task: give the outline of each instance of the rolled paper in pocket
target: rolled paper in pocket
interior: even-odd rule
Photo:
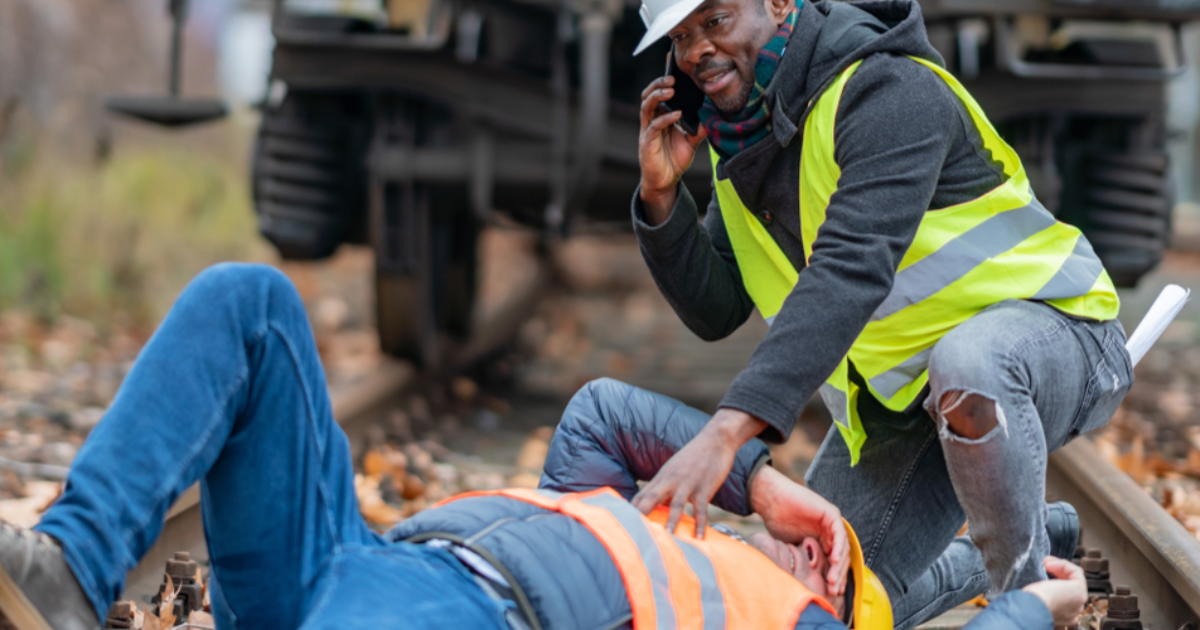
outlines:
[[[1189,298],[1190,290],[1171,283],[1163,289],[1147,313],[1129,337],[1126,346],[1134,367],[1148,351],[1178,314]]]

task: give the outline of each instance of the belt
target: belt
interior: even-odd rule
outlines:
[[[434,548],[446,548],[466,568],[471,572],[474,580],[489,598],[500,608],[510,630],[531,630],[531,626],[521,608],[519,600],[512,586],[504,576],[487,560],[466,546],[441,538],[435,538],[422,543]]]

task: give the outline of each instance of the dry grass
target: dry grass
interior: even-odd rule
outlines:
[[[50,323],[63,313],[87,319],[103,329],[112,325],[152,326],[163,314],[190,277],[208,265],[225,260],[272,260],[271,248],[257,235],[250,199],[248,171],[244,159],[230,159],[225,148],[188,146],[196,143],[163,141],[122,148],[101,165],[82,164],[39,153],[16,164],[11,160],[0,169],[0,310],[26,311]],[[246,135],[232,127],[218,133]],[[246,146],[244,140],[228,144]]]

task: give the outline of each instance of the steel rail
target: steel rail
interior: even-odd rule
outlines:
[[[1129,476],[1109,462],[1088,439],[1077,439],[1050,455],[1047,468],[1047,487],[1050,500],[1066,500],[1077,509],[1084,532],[1081,543],[1087,548],[1098,548],[1108,561],[1112,585],[1128,585],[1138,597],[1141,623],[1149,630],[1177,630],[1190,623],[1193,630],[1200,615],[1200,543]],[[961,606],[920,625],[917,630],[959,630],[979,613],[980,608]]]
[[[1052,455],[1048,461],[1047,484],[1055,498],[1069,501],[1077,510],[1084,529],[1083,546],[1098,549],[1108,558],[1113,585],[1128,585],[1138,597],[1143,625],[1154,630],[1175,630],[1200,619],[1200,542],[1169,514],[1141,487],[1130,477],[1111,463],[1087,439],[1077,439]]]

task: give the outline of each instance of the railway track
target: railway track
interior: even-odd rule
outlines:
[[[1107,461],[1088,440],[1077,440],[1049,457],[1047,477],[1048,493],[1056,499],[1067,500],[1077,508],[1084,528],[1083,547],[1099,549],[1108,562],[1112,585],[1127,585],[1138,598],[1142,626],[1154,630],[1196,630],[1200,612],[1200,543],[1124,473]],[[368,377],[330,392],[334,416],[350,437],[352,446],[359,446],[362,431],[393,408],[417,382],[417,374],[409,364],[388,361]],[[200,514],[199,487],[190,488],[169,511],[162,535],[141,563],[128,574],[123,598],[141,601],[147,594],[156,592],[162,579],[164,562],[176,551],[187,551],[203,565],[208,560]],[[481,335],[460,350],[448,363],[452,367],[480,359],[497,343],[502,343],[523,320],[539,297],[545,270],[541,270],[511,301],[495,311]],[[923,625],[920,630],[950,630],[962,627],[978,610],[959,608]],[[1132,630],[1127,624],[1114,630]]]
[[[1137,597],[1142,627],[1155,630],[1195,630],[1200,616],[1200,543],[1126,474],[1114,466],[1086,439],[1078,439],[1051,455],[1048,462],[1047,479],[1048,494],[1059,500],[1066,500],[1076,507],[1084,530],[1081,546],[1099,550],[1108,563],[1111,585],[1128,586]],[[978,608],[966,604],[920,626],[917,630],[952,630],[960,628],[978,613]]]
[[[1109,564],[1112,584],[1129,586],[1138,597],[1142,626],[1155,630],[1177,630],[1191,624],[1190,630],[1195,630],[1200,614],[1200,543],[1124,473],[1108,462],[1088,440],[1076,440],[1050,457],[1047,478],[1050,495],[1071,502],[1077,508],[1085,531],[1082,545],[1099,549]],[[207,561],[200,511],[198,486],[191,489],[171,508],[161,537],[143,561],[127,577],[125,599],[138,599],[157,590],[165,560],[176,551],[186,550],[203,563]],[[334,415],[353,440],[363,429],[397,403],[416,381],[416,372],[406,363],[388,362],[372,376],[332,392]],[[957,609],[922,626],[923,630],[949,630],[963,626],[976,612],[969,609]]]
[[[1195,629],[1200,618],[1200,543],[1127,475],[1107,461],[1088,440],[1076,440],[1050,457],[1047,476],[1048,488],[1056,497],[1070,502],[1077,508],[1084,530],[1083,547],[1098,548],[1109,563],[1112,584],[1129,586],[1139,598],[1140,617],[1144,626],[1156,630]]]

